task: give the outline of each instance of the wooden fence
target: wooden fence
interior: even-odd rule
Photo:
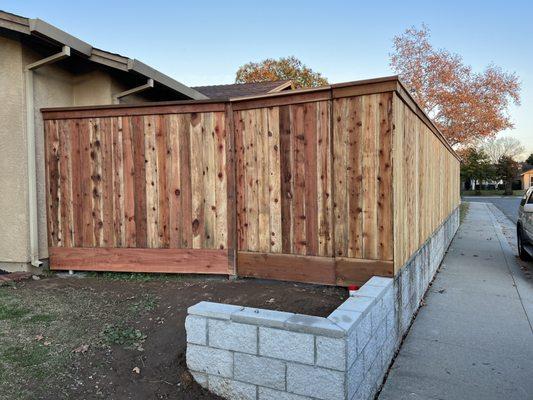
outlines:
[[[65,269],[225,274],[341,285],[364,282],[373,275],[392,276],[459,203],[458,161],[452,150],[394,77],[315,89],[217,102],[185,102],[43,110],[45,125],[50,259],[52,269]]]

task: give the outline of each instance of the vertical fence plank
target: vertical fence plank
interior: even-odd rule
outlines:
[[[83,197],[82,188],[84,184],[82,178],[80,171],[82,167],[81,162],[80,135],[81,137],[80,120],[75,120],[71,126],[73,130],[70,138],[71,144],[71,163],[72,185],[73,211],[73,247],[83,247]]]
[[[181,182],[180,175],[181,167],[180,163],[179,124],[177,115],[170,115],[168,120],[167,153],[167,173],[168,185],[169,207],[169,248],[181,248],[181,236],[185,222],[181,206],[181,198],[185,194],[181,192]]]
[[[135,173],[134,178],[135,223],[136,231],[136,246],[143,248],[148,247],[147,218],[146,185],[146,155],[145,138],[144,121],[142,116],[133,116],[131,120],[132,136],[133,140],[134,158],[133,160]]]
[[[364,215],[363,196],[363,152],[365,151],[363,141],[364,136],[363,117],[364,112],[362,98],[359,97],[346,100],[344,120],[346,124],[346,133],[348,137],[347,141],[348,145],[347,166],[348,173],[347,184],[348,208],[347,206],[348,218],[348,242],[345,251],[348,257],[363,258],[363,239],[364,235],[363,224]]]
[[[113,147],[112,119],[103,117],[100,121],[100,136],[101,170],[101,187],[100,191],[102,223],[101,238],[102,247],[115,247],[113,223],[113,217],[114,197],[121,193],[114,193],[113,182],[113,157],[112,153]]]
[[[190,142],[191,164],[191,182],[192,204],[192,248],[198,249],[203,247],[205,240],[205,198],[203,181],[205,172],[205,160],[204,131],[202,124],[202,115],[198,114],[192,114],[190,122],[191,124],[191,138]]]
[[[228,180],[228,168],[233,170],[233,164],[232,160],[228,160],[228,145],[230,148],[229,152],[234,147],[227,144],[227,132],[225,122],[225,113],[219,113],[214,114],[214,125],[215,139],[214,143],[215,149],[215,168],[213,172],[215,183],[215,211],[214,244],[213,248],[224,249],[228,248],[228,220],[233,218],[228,211],[228,195],[234,200],[234,196],[228,192],[227,186]],[[229,157],[234,157],[231,153]]]
[[[160,247],[159,228],[159,216],[158,212],[159,200],[159,195],[158,191],[159,185],[159,177],[157,171],[156,129],[155,124],[155,116],[144,116],[144,134],[146,166],[145,168],[146,208],[147,232],[147,244],[149,248],[156,248]]]
[[[331,134],[330,129],[330,102],[319,102],[317,109],[317,130],[318,136],[316,144],[317,164],[317,203],[318,225],[318,254],[321,256],[332,256],[332,217],[331,164],[332,159],[330,138]]]
[[[293,156],[293,169],[294,179],[293,202],[293,251],[297,254],[305,255],[307,246],[306,237],[306,227],[305,190],[306,188],[305,175],[306,162],[305,155],[304,113],[304,106],[300,104],[296,105],[291,105],[291,133]]]
[[[378,163],[378,195],[377,199],[378,213],[377,217],[378,231],[378,253],[377,257],[382,260],[393,260],[392,215],[392,198],[391,194],[392,180],[392,93],[380,94],[379,101],[379,140]]]
[[[293,242],[292,238],[293,230],[293,194],[292,153],[293,155],[292,146],[290,122],[290,106],[281,106],[279,110],[280,153],[280,177],[281,199],[281,218],[282,252],[290,255],[293,251]]]
[[[136,247],[137,237],[136,215],[135,186],[136,174],[140,174],[140,171],[135,168],[134,160],[135,154],[132,118],[128,117],[121,117],[123,145],[122,146],[123,172],[122,178],[123,180],[123,195],[124,199],[123,203],[124,209],[124,241],[123,243],[124,247]]]
[[[247,215],[246,211],[247,201],[246,190],[247,192],[246,169],[246,147],[244,112],[242,111],[233,111],[233,116],[235,133],[234,135],[236,159],[235,175],[236,208],[237,230],[237,238],[236,249],[247,249],[247,225],[246,221]]]
[[[158,115],[155,119],[156,160],[156,169],[158,189],[157,188],[158,195],[157,208],[158,216],[157,214],[158,224],[157,229],[159,241],[159,247],[164,248],[169,248],[170,242],[169,225],[170,227],[169,214],[169,193],[167,185],[167,168],[171,168],[168,164],[169,154],[167,136],[168,138],[168,117],[165,115]]]
[[[49,215],[48,222],[49,242],[51,246],[60,246],[60,241],[58,240],[59,228],[59,200],[60,196],[59,185],[59,143],[58,122],[54,121],[50,121],[48,125],[47,144],[47,166],[48,188],[48,213]]]
[[[183,219],[182,223],[181,244],[181,248],[192,248],[193,244],[193,227],[192,196],[192,184],[191,161],[191,115],[187,114],[178,114],[179,144],[180,170],[180,205]],[[193,156],[198,157],[197,153]]]
[[[102,144],[100,120],[99,118],[95,118],[90,121],[90,152],[92,171],[91,177],[92,185],[92,210],[94,246],[97,247],[103,247],[103,241],[104,237],[103,232],[103,209],[102,186]]]
[[[348,175],[346,151],[348,146],[347,129],[347,121],[346,119],[348,103],[346,99],[333,99],[333,116],[334,120],[333,131],[333,168],[334,190],[334,234],[335,256],[347,256],[347,241],[349,237],[348,231],[347,210],[347,187]]]
[[[113,243],[115,247],[123,247],[125,243],[125,225],[124,204],[124,186],[123,149],[124,140],[123,133],[122,119],[118,117],[111,119],[111,127],[112,142],[111,151],[113,171],[112,172],[112,180],[113,194],[112,198],[113,206]]]
[[[72,225],[72,207],[73,203],[72,192],[71,158],[72,150],[72,135],[73,137],[72,127],[73,121],[69,120],[63,120],[58,125],[58,137],[59,176],[59,205],[60,213],[59,217],[60,221],[59,231],[62,247],[72,247],[74,241],[72,236],[73,232]]]
[[[239,160],[238,149],[238,144],[236,136],[236,129],[237,124],[234,119],[234,114],[231,103],[227,103],[225,107],[223,118],[224,126],[225,146],[225,159],[226,165],[225,169],[226,179],[226,189],[227,193],[226,200],[226,212],[227,216],[226,235],[226,246],[228,250],[228,274],[233,275],[237,274],[238,223],[237,218],[238,203],[239,199],[237,192],[237,177],[236,166]],[[224,217],[221,211],[219,214],[220,218]]]
[[[279,107],[272,107],[267,110],[268,142],[268,178],[269,200],[269,224],[270,246],[270,252],[277,253],[282,253],[282,225],[281,200],[282,196],[281,189],[281,182],[280,147],[280,125],[279,121],[280,117]]]
[[[317,102],[311,103],[305,103],[303,107],[303,133],[305,136],[304,145],[305,173],[305,217],[306,255],[318,255],[318,225],[317,182],[317,122]]]
[[[269,160],[268,137],[268,122],[267,109],[263,108],[256,111],[257,122],[256,137],[257,177],[256,178],[258,213],[258,233],[259,237],[258,244],[258,250],[262,252],[270,252],[270,207],[269,184]]]

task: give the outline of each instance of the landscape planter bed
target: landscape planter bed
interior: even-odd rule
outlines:
[[[209,302],[201,302],[189,308],[185,325],[187,332],[187,364],[194,378],[198,383],[221,397],[238,400],[335,400],[372,399],[381,387],[384,377],[422,299],[459,225],[459,212],[458,207],[410,259],[396,278],[373,277],[353,296],[346,300],[327,317],[321,317]]]

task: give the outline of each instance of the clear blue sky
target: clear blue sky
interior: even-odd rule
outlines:
[[[39,17],[97,47],[136,58],[189,85],[231,83],[238,66],[249,61],[257,61],[267,57],[294,55],[314,70],[322,72],[332,83],[393,74],[388,63],[392,37],[410,26],[426,23],[432,31],[432,44],[463,55],[464,61],[479,71],[491,62],[519,75],[522,82],[522,106],[510,109],[515,129],[502,134],[520,138],[530,154],[533,150],[533,1],[389,1],[373,2],[351,1],[203,1],[117,1],[113,0],[71,1],[0,0],[0,9],[29,17]]]

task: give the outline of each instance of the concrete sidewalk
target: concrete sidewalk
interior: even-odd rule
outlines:
[[[496,207],[483,203],[470,203],[469,213],[457,232],[438,274],[425,299],[427,305],[422,307],[412,326],[394,363],[379,398],[383,400],[422,399],[507,399],[533,399],[533,282],[523,270],[504,234],[506,228],[501,224],[512,223],[503,216],[503,222]]]

